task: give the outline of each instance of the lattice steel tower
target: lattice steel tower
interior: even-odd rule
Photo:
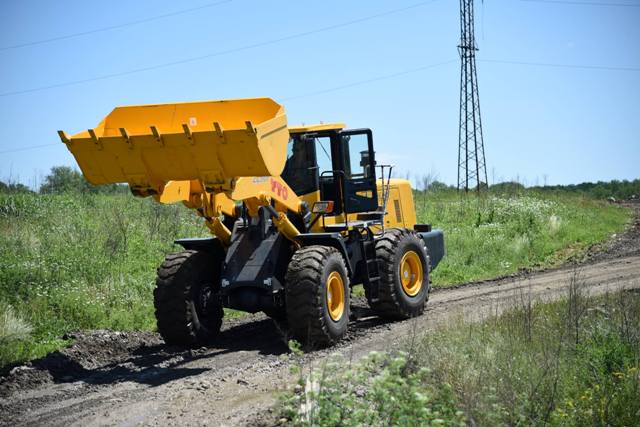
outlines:
[[[474,0],[460,0],[461,41],[458,49],[461,59],[461,80],[458,166],[458,190],[462,189],[466,192],[473,190],[480,191],[488,185],[483,139],[476,69],[475,53],[478,49],[475,42],[474,29]]]

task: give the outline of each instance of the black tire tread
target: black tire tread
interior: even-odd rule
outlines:
[[[166,343],[172,345],[179,345],[192,346],[204,343],[212,337],[202,335],[197,326],[198,319],[194,318],[191,307],[191,291],[190,284],[193,280],[197,280],[198,270],[198,264],[208,260],[201,259],[209,255],[193,250],[186,250],[181,252],[167,255],[164,261],[157,271],[156,287],[154,291],[154,302],[158,331]],[[222,322],[223,312],[221,306],[214,314],[212,329],[219,330]],[[208,262],[212,262],[209,257]]]
[[[377,301],[368,300],[370,307],[381,317],[389,319],[400,320],[411,318],[423,314],[424,310],[424,304],[414,307],[410,307],[405,304],[402,304],[398,297],[394,283],[396,271],[395,259],[396,251],[401,241],[408,239],[416,239],[424,249],[426,255],[427,265],[427,270],[425,273],[427,283],[422,285],[429,286],[430,265],[427,247],[423,240],[412,230],[401,228],[391,228],[386,230],[383,236],[376,241],[376,254],[380,276],[380,280],[379,293]],[[427,296],[425,302],[427,302],[429,293],[427,289]]]
[[[321,278],[324,270],[324,266],[328,261],[330,257],[337,255],[346,272],[344,261],[339,251],[333,247],[314,245],[303,247],[295,252],[290,262],[286,275],[286,307],[290,334],[296,339],[310,346],[318,345],[325,346],[337,342],[340,338],[332,337],[325,322],[324,309],[324,290],[321,285]],[[348,298],[349,292],[348,277],[344,277],[347,290],[345,297],[345,315],[348,319]]]

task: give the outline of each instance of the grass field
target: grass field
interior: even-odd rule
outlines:
[[[0,367],[39,356],[66,344],[62,337],[67,332],[79,329],[153,330],[155,326],[152,297],[156,269],[166,253],[179,250],[172,242],[179,237],[207,236],[207,230],[193,213],[180,205],[163,206],[125,194],[105,195],[74,195],[0,194]],[[530,195],[461,198],[454,193],[445,192],[434,194],[416,194],[416,204],[420,221],[445,229],[447,256],[435,272],[434,283],[439,286],[507,274],[522,268],[554,264],[579,253],[589,245],[622,230],[630,215],[625,209],[597,201],[568,195],[546,198]]]
[[[493,426],[500,425],[550,425],[565,426],[604,425],[636,426],[640,412],[640,305],[640,294],[629,291],[594,299],[587,298],[580,292],[580,282],[575,281],[565,301],[548,305],[530,305],[525,297],[517,309],[479,324],[465,323],[462,319],[450,326],[408,342],[403,351],[388,353],[375,352],[355,363],[337,357],[311,372],[304,372],[295,392],[284,394],[279,408],[279,413],[293,424],[314,426],[465,425]]]
[[[8,304],[12,307],[13,315],[9,323],[25,322],[34,329],[29,339],[2,343],[0,350],[0,364],[40,356],[64,344],[60,337],[69,330],[104,328],[125,330],[154,328],[152,291],[155,279],[155,271],[166,253],[176,250],[173,244],[175,238],[187,236],[205,236],[207,232],[196,216],[181,206],[161,206],[150,200],[137,199],[127,195],[26,195],[0,196],[0,260],[0,300],[5,311]]]
[[[452,284],[496,277],[515,272],[520,269],[552,266],[582,254],[587,247],[601,241],[622,230],[629,219],[629,211],[601,201],[572,194],[546,196],[530,192],[514,194],[489,195],[485,197],[460,197],[457,193],[449,191],[434,195],[422,193],[416,194],[416,209],[420,220],[428,222],[445,231],[447,255],[434,272],[433,279],[434,286],[444,286]]]

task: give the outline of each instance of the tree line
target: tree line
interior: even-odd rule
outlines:
[[[533,188],[549,193],[571,192],[579,193],[599,199],[613,198],[620,200],[636,199],[640,197],[640,179],[636,179],[631,181],[627,180],[614,180],[607,182],[599,181],[595,183],[589,182],[577,184],[537,187]]]
[[[89,194],[105,194],[124,193],[128,192],[128,185],[112,184],[95,186],[89,183],[79,171],[67,166],[56,166],[46,175],[42,184],[36,191],[23,184],[11,182],[0,182],[0,193],[10,194],[21,193],[62,194],[72,193]],[[565,192],[578,193],[598,199],[614,198],[622,200],[634,198],[640,198],[640,179],[630,180],[614,180],[606,182],[601,181],[567,185],[537,186],[526,188],[522,184],[515,182],[507,182],[497,183],[490,186],[490,192],[519,192],[529,190],[540,191],[546,193],[560,193]],[[434,175],[429,174],[420,179],[418,185],[422,187],[422,191],[432,192],[445,191],[455,191],[455,187],[438,181]]]
[[[56,166],[44,177],[44,181],[36,191],[23,184],[11,182],[7,183],[0,181],[0,193],[10,194],[23,193],[58,194],[66,194],[70,193],[83,194],[107,194],[124,193],[128,192],[128,186],[119,184],[95,185],[90,184],[79,171],[67,166]]]

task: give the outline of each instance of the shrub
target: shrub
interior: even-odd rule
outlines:
[[[11,306],[5,303],[0,303],[0,345],[6,345],[14,341],[24,340],[28,338],[32,331],[32,327],[25,321],[21,317],[17,316],[15,312]]]
[[[0,301],[0,362],[11,357],[12,353],[16,351],[15,347],[20,345],[29,338],[33,329],[25,320],[15,313],[14,309],[9,305]]]
[[[323,426],[346,425],[544,425],[580,426],[585,425],[636,425],[640,412],[640,300],[639,293],[623,292],[598,298],[587,298],[582,291],[579,276],[575,276],[566,300],[551,304],[533,304],[529,294],[514,299],[517,309],[475,324],[462,319],[421,337],[413,336],[405,346],[406,352],[374,352],[355,364],[338,356],[301,377],[297,388],[281,397],[280,413],[294,424]]]
[[[322,365],[321,369],[313,370],[299,383],[298,393],[283,397],[283,414],[296,424],[303,425],[334,426],[358,426],[362,425],[377,426],[402,425],[465,425],[465,420],[462,412],[455,409],[455,402],[450,388],[436,389],[428,386],[429,369],[424,368],[416,369],[405,352],[393,354],[373,352],[352,366],[342,356],[335,356]]]
[[[11,182],[7,183],[0,181],[0,193],[11,194],[28,193],[32,193],[31,189],[25,185],[20,183],[15,183]]]
[[[40,193],[45,194],[85,193],[97,193],[110,194],[118,192],[125,192],[127,187],[114,184],[95,186],[89,183],[79,171],[66,166],[57,166],[52,168],[50,172],[45,178],[44,182],[39,189]]]

